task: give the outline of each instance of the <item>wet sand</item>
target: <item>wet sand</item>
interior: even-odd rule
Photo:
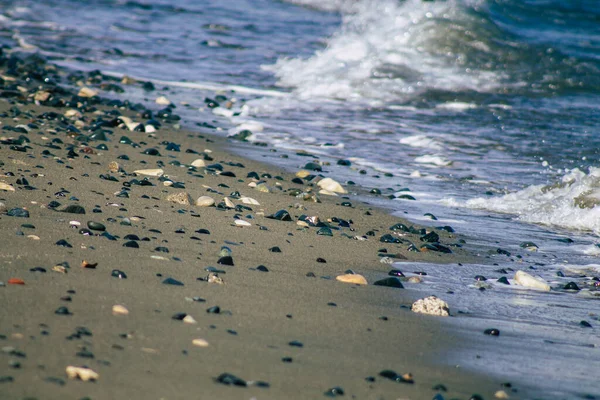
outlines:
[[[507,390],[500,381],[444,365],[444,354],[461,340],[438,317],[414,314],[409,307],[418,296],[409,289],[418,283],[403,281],[404,289],[373,285],[388,276],[391,266],[381,261],[383,257],[442,263],[472,262],[476,257],[454,246],[460,238],[438,229],[440,249],[452,249],[452,254],[424,249],[423,235],[389,230],[395,223],[411,224],[354,200],[352,195],[317,194],[320,202],[313,202],[319,176],[295,184],[293,174],[228,153],[228,140],[177,129],[178,121],[165,119],[155,133],[132,131],[123,126],[106,128],[108,140],[89,140],[88,128],[99,118],[109,122],[121,113],[136,122],[148,121],[140,113],[79,97],[79,113],[66,113],[77,106],[48,107],[54,97],[72,99],[71,95],[57,92],[35,105],[36,81],[12,91],[16,81],[5,80],[0,109],[3,142],[0,146],[0,181],[15,189],[0,191],[0,201],[7,207],[0,216],[0,281],[6,285],[0,288],[1,399],[80,399],[116,399],[250,398],[265,399],[338,397],[364,399],[431,399],[438,393],[445,398],[493,398],[497,390]],[[100,375],[95,382],[67,379],[66,366],[87,366]],[[173,203],[168,196],[188,192],[193,203],[199,196],[211,196],[218,206],[210,207]],[[321,227],[298,225],[300,216],[316,217],[330,227],[332,236],[316,234]],[[369,285],[354,285],[335,280],[350,270],[365,277]],[[162,177],[148,177],[149,186],[138,184],[144,177],[133,170],[162,168]],[[410,373],[414,382],[397,382],[379,375],[386,369],[402,375]],[[217,378],[226,372],[240,378],[237,385],[226,385]],[[291,222],[267,218],[281,210],[289,212]],[[206,281],[212,266],[224,284]],[[6,215],[17,207],[29,212],[28,218]],[[62,212],[69,205],[82,206],[86,214]],[[125,306],[128,315],[113,315],[113,305]],[[214,167],[188,168],[197,158]],[[104,225],[106,230],[87,230],[89,221]],[[388,234],[402,243],[384,243],[379,239]],[[224,258],[223,246],[230,248],[232,265]],[[115,269],[127,274],[126,280],[112,276]],[[240,197],[254,198],[259,204],[245,204]],[[208,346],[194,346],[193,339],[204,339]],[[237,209],[228,208],[223,198],[228,197]],[[118,162],[120,171],[111,172],[111,162]],[[236,226],[236,218],[249,222],[247,226]],[[136,146],[119,142],[126,135]],[[183,285],[164,284],[169,277]],[[160,155],[143,154],[153,147]],[[411,242],[421,251],[407,251]],[[25,284],[11,284],[11,279],[21,279]],[[83,269],[83,261],[97,266]],[[307,200],[289,194],[301,192]],[[256,171],[260,180],[247,176]],[[72,248],[58,245],[62,239]]]

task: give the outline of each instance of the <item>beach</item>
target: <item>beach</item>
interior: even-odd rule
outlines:
[[[465,346],[460,335],[440,317],[413,313],[410,305],[423,295],[410,289],[423,283],[406,278],[389,264],[395,260],[449,264],[483,262],[481,257],[460,247],[460,236],[441,229],[414,227],[412,233],[403,231],[413,224],[356,199],[357,195],[378,197],[366,189],[341,186],[350,193],[320,193],[319,180],[336,177],[320,170],[319,159],[308,158],[299,175],[230,153],[231,139],[181,129],[176,107],[169,116],[158,111],[166,107],[152,103],[142,106],[102,99],[107,84],[120,84],[100,74],[85,74],[70,86],[45,82],[33,72],[44,70],[53,81],[66,80],[67,72],[38,60],[25,62],[5,51],[1,65],[4,87],[0,104],[2,143],[0,147],[1,214],[0,329],[2,348],[0,395],[3,399],[114,399],[252,398],[263,399],[340,397],[366,399],[521,398],[527,391],[501,380],[444,363],[447,351]],[[98,373],[89,381],[67,374],[69,365]],[[367,280],[367,285],[339,281],[336,277],[359,274]],[[449,294],[450,318],[457,317]],[[496,338],[488,335],[492,347]]]

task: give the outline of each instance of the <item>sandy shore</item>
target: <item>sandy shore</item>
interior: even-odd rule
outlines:
[[[444,353],[460,341],[439,317],[414,314],[409,307],[418,296],[409,289],[418,283],[403,281],[404,289],[374,285],[393,269],[382,258],[453,263],[472,261],[475,257],[455,246],[458,237],[439,229],[438,250],[451,249],[452,253],[428,250],[421,234],[391,231],[390,226],[406,222],[353,200],[352,196],[319,194],[318,177],[293,182],[295,175],[227,153],[228,140],[176,129],[176,119],[163,118],[157,132],[137,132],[122,126],[103,127],[107,140],[91,140],[89,128],[100,119],[109,122],[121,114],[147,126],[149,115],[95,101],[96,97],[73,98],[34,81],[15,89],[20,77],[13,79],[3,61],[4,88],[0,109],[3,142],[0,146],[0,182],[5,184],[0,200],[6,207],[0,216],[0,296],[3,306],[0,312],[0,398],[5,399],[188,399],[271,399],[335,397],[365,399],[431,399],[438,393],[445,398],[493,398],[498,390],[509,390],[496,380],[444,365]],[[93,383],[67,378],[67,366],[87,366],[99,375]],[[365,277],[369,285],[355,285],[335,280],[350,270]],[[396,382],[380,375],[384,369],[411,375],[414,382]],[[204,207],[192,204],[203,195],[214,199],[217,206]],[[162,168],[162,176],[146,176],[133,171]],[[225,385],[233,379],[217,379],[225,372],[240,378],[237,385]],[[267,218],[281,210],[288,212],[290,221]],[[50,107],[56,98],[71,99],[72,104]],[[124,306],[128,315],[114,315],[114,305]],[[209,281],[209,266],[220,271]],[[401,243],[381,242],[385,234]],[[192,205],[169,201],[175,195]],[[195,160],[202,160],[205,166],[189,167]],[[182,285],[165,284],[169,277]],[[421,251],[408,251],[411,242]],[[28,217],[13,216],[27,210]],[[122,143],[125,135],[133,144]]]

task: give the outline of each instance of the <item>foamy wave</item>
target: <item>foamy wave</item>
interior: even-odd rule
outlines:
[[[578,169],[574,169],[565,174],[559,182],[553,185],[539,185],[531,186],[517,192],[498,197],[472,199],[462,204],[453,200],[446,201],[447,205],[464,206],[476,209],[483,209],[503,213],[516,214],[520,220],[527,222],[547,225],[551,225],[569,229],[591,231],[600,235],[600,180],[600,168],[592,168],[586,173]]]
[[[381,0],[331,1],[291,0],[295,3],[329,9],[341,10],[343,15],[342,28],[329,39],[327,48],[308,59],[279,59],[275,65],[263,67],[277,75],[281,86],[295,88],[295,92],[302,98],[329,98],[349,100],[374,100],[389,101],[420,93],[425,90],[452,90],[463,89],[483,91],[496,87],[500,78],[496,72],[469,69],[466,73],[459,54],[448,58],[446,40],[451,40],[483,53],[490,52],[477,40],[463,35],[474,17],[468,14],[464,5],[455,1],[439,2]]]
[[[434,139],[428,137],[424,135],[413,135],[400,139],[400,143],[406,145],[417,148],[424,148],[434,150],[443,150],[443,145],[439,142]]]

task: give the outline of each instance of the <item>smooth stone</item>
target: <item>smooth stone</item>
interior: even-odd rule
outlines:
[[[206,310],[207,313],[212,314],[220,314],[221,310],[219,306],[212,306]]]
[[[8,184],[4,182],[0,182],[0,190],[9,191],[15,191],[15,188],[9,184]]]
[[[397,277],[390,277],[374,282],[374,285],[378,286],[382,286],[396,288],[404,288],[404,287],[401,282]]]
[[[122,271],[117,269],[113,269],[111,273],[111,276],[116,278],[123,279],[127,279],[127,277],[126,273]]]
[[[580,326],[586,328],[592,328],[592,325],[588,322],[584,320],[580,321]]]
[[[289,346],[302,348],[305,345],[299,341],[295,340],[288,343]]]
[[[354,284],[363,285],[367,285],[368,283],[365,277],[361,275],[357,274],[343,274],[345,275],[340,275],[336,277],[336,281],[337,280],[341,282]]]
[[[317,186],[330,192],[331,192],[344,194],[348,192],[342,187],[340,183],[336,181],[331,178],[325,178],[317,182]]]
[[[86,213],[84,207],[83,207],[79,205],[70,205],[65,208],[66,209],[61,210],[61,212],[77,214],[84,214]]]
[[[321,227],[316,233],[317,235],[326,236],[333,236],[333,234],[332,230],[328,227],[324,226],[325,227]]]
[[[179,286],[183,286],[185,285],[181,282],[170,277],[163,280],[163,282],[161,283],[165,284]]]
[[[256,200],[252,198],[243,196],[239,199],[245,204],[256,205],[260,205],[260,203]]]
[[[564,289],[567,290],[579,291],[580,289],[576,283],[574,282],[570,282],[565,285]]]
[[[491,329],[486,329],[484,332],[485,335],[495,336],[499,336],[500,335],[500,331],[499,330],[494,328],[489,328]]]
[[[267,218],[283,221],[292,221],[292,219],[289,213],[285,210],[280,210],[275,213],[271,215],[266,217]]]
[[[141,175],[157,177],[164,175],[164,170],[162,169],[142,169],[133,171],[135,173],[139,175]]]
[[[192,344],[195,346],[200,347],[208,347],[209,345],[209,344],[205,339],[199,338],[197,338],[192,340]]]
[[[379,376],[389,379],[396,382],[401,383],[414,384],[414,380],[413,379],[412,374],[408,373],[401,375],[392,370],[382,370],[379,374]]]
[[[510,283],[506,277],[499,277],[501,278],[497,279],[497,282],[500,283],[507,285],[510,285]]]
[[[82,367],[68,366],[66,369],[66,373],[69,379],[79,379],[85,382],[90,381],[95,381],[99,379],[99,374],[91,369],[86,367]]]
[[[434,243],[439,242],[440,239],[438,234],[433,231],[432,231],[420,237],[421,242],[422,241],[430,243]]]
[[[239,219],[234,220],[234,222],[235,226],[246,227],[251,226],[251,223],[247,221]]]
[[[342,396],[344,395],[344,391],[343,388],[339,387],[333,387],[324,392],[324,395],[327,397],[335,397]]]
[[[223,373],[216,378],[215,377],[215,381],[222,384],[227,385],[243,387],[247,387],[247,382],[244,380],[232,374],[227,373]]]
[[[233,260],[231,256],[223,256],[225,257],[220,257],[217,263],[223,265],[234,266],[234,264]]]
[[[206,165],[205,161],[202,159],[195,159],[190,165],[197,168],[205,167]]]
[[[12,217],[29,218],[30,215],[28,211],[22,208],[11,208],[7,213],[7,215]]]
[[[115,315],[128,315],[129,313],[128,309],[124,306],[120,305],[114,305],[112,308],[112,314]]]
[[[389,234],[385,234],[380,238],[380,242],[387,243],[402,243],[402,240]]]
[[[68,308],[63,306],[61,306],[55,310],[55,314],[60,315],[72,315],[72,314]]]
[[[166,200],[170,202],[172,202],[183,205],[190,205],[194,202],[193,201],[189,193],[185,192],[178,192],[180,193],[175,193],[168,195]]]
[[[144,150],[143,154],[147,155],[156,156],[161,156],[160,152],[155,148],[149,148],[145,150]],[[137,127],[137,124],[136,125]]]
[[[515,280],[517,284],[525,287],[537,289],[544,291],[550,291],[551,289],[549,285],[545,282],[536,278],[529,274],[523,271],[517,271],[515,274]]]
[[[411,305],[411,310],[416,313],[420,313],[437,316],[442,316],[446,317],[449,316],[449,308],[448,304],[444,301],[440,299],[435,296],[429,296],[429,297],[418,300]]]
[[[79,91],[77,95],[80,97],[90,98],[98,95],[98,91],[90,88],[88,87],[82,87]]]
[[[278,253],[281,253],[282,252],[280,248],[277,246],[273,246],[275,247],[269,248],[270,253],[271,252]]]
[[[123,247],[134,248],[139,248],[139,244],[135,241],[133,240],[131,240],[123,244]]]
[[[215,200],[212,198],[208,196],[202,196],[198,198],[195,203],[196,206],[206,207],[210,207],[215,205]]]
[[[89,229],[99,231],[105,231],[106,229],[105,225],[102,224],[97,222],[92,221],[88,221],[87,225]]]
[[[69,248],[70,248],[74,247],[68,242],[64,239],[58,240],[55,244],[58,246]]]
[[[260,265],[255,269],[262,272],[269,272],[269,270],[266,266],[262,265]]]

